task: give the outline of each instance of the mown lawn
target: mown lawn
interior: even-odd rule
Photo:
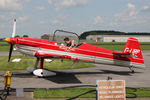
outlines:
[[[6,56],[0,56],[0,70],[26,70],[26,68],[27,68],[34,65],[36,60],[36,58],[27,56],[12,56],[11,60],[15,58],[19,58],[23,59],[19,62],[17,62],[15,63],[10,61],[8,64],[8,57]],[[62,63],[60,59],[53,59],[53,61],[49,63],[50,62],[45,62],[44,64],[44,68],[51,70],[56,70],[67,69],[71,69],[72,67],[71,67],[73,63],[72,61],[68,59],[64,59],[64,60]],[[76,69],[81,68],[94,67],[96,66],[90,63],[80,62],[81,63],[78,63],[73,67],[76,68]]]
[[[3,41],[0,41],[0,51],[9,51],[9,44]]]
[[[71,98],[75,97],[82,98],[96,98],[96,89],[94,88],[70,88],[66,89],[35,89],[34,92],[34,98]],[[150,98],[150,87],[135,87],[131,88],[126,88],[126,97],[129,98]]]
[[[101,42],[97,43],[97,44],[93,42],[89,42],[89,44],[90,44],[104,48],[112,50],[118,50],[122,51],[126,43],[124,42]],[[140,45],[141,50],[150,50],[150,42],[141,42]]]
[[[35,89],[34,92],[34,98],[71,98],[87,92],[92,90],[96,90],[93,88],[71,88],[67,89],[47,89],[49,90],[43,89]],[[92,93],[90,93],[80,96],[80,98],[95,98],[96,96],[96,92],[95,91]]]

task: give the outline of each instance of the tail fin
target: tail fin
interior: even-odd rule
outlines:
[[[122,52],[123,53],[128,53],[132,55],[137,59],[139,59],[135,61],[135,63],[139,63],[144,64],[144,62],[142,54],[138,40],[136,38],[132,38],[130,37],[127,41],[127,42]]]

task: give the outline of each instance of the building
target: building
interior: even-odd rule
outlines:
[[[45,34],[41,36],[41,39],[50,40],[52,40],[52,37],[54,36],[47,34]]]
[[[138,39],[140,43],[141,42],[150,42],[150,35],[88,35],[86,38],[86,40],[90,41],[88,40],[92,41],[97,39],[98,41],[105,42],[126,42],[127,41],[129,37],[133,37]]]

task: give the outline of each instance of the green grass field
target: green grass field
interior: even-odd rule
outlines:
[[[34,92],[34,98],[71,98],[75,97],[82,98],[96,98],[96,93],[95,88],[70,88],[66,89],[35,89]],[[132,97],[141,98],[149,98],[150,96],[150,87],[144,87],[144,88],[142,87],[138,88],[140,87],[136,87],[134,88],[126,88],[126,97],[129,98],[134,98]]]
[[[0,51],[9,51],[9,44],[5,42],[2,42],[1,40],[0,45]]]
[[[34,65],[36,60],[34,57],[24,56],[12,56],[11,60],[15,58],[19,58],[23,59],[21,61],[17,63],[11,62],[8,63],[8,57],[4,56],[0,56],[0,70],[26,70],[26,68]],[[60,59],[53,59],[55,60],[49,63],[47,62],[44,63],[44,68],[51,70],[56,70],[67,69],[71,69],[72,67],[71,67],[73,63],[71,60],[67,59],[65,59],[62,63]],[[96,66],[90,63],[81,62],[77,64],[73,67],[76,68],[76,69],[81,68],[94,67]]]
[[[98,42],[97,44],[94,42],[87,42],[87,43],[97,46],[108,49],[113,50],[121,50],[122,51],[126,43],[124,42]],[[142,50],[150,50],[150,42],[140,42],[141,51]]]

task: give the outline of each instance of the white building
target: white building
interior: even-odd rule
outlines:
[[[133,37],[138,39],[140,43],[141,42],[150,42],[150,35],[88,35],[86,38],[86,40],[94,40],[98,39],[98,41],[107,42],[114,42],[112,41],[119,42],[126,42],[127,41],[129,37]]]

